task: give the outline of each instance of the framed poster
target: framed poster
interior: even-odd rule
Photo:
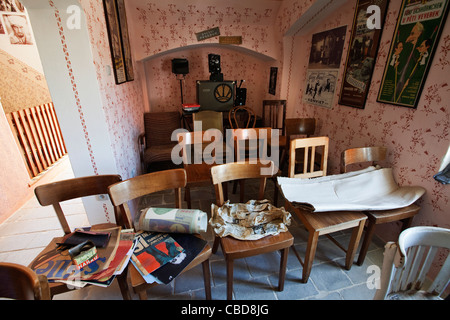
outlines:
[[[372,76],[386,13],[389,0],[379,0],[375,2],[372,0],[358,0],[355,11],[350,42],[346,62],[340,94],[339,104],[364,109],[365,103],[370,86]],[[380,28],[375,28],[369,29],[367,24],[368,20],[368,7],[375,4],[379,7]]]
[[[377,99],[378,102],[386,103],[413,108],[416,108],[420,97],[433,56],[437,46],[442,28],[445,23],[448,12],[448,0],[419,1],[403,0],[396,26]]]
[[[115,0],[103,0],[108,31],[111,53],[116,84],[120,84],[127,81],[126,74],[126,70],[124,57],[122,47],[122,42],[120,30],[120,26],[118,16],[116,2]]]
[[[312,42],[307,73],[306,88],[303,97],[303,102],[328,108],[332,108],[339,69],[347,27],[343,26],[337,28],[317,33],[312,36]]]
[[[125,68],[127,81],[131,81],[134,80],[134,73],[131,52],[130,43],[129,39],[128,26],[126,15],[124,0],[117,0],[117,5],[121,36],[122,43],[123,53],[125,64]]]
[[[276,91],[276,87],[277,77],[278,68],[276,67],[271,67],[270,69],[270,73],[269,90],[269,94],[275,95]]]

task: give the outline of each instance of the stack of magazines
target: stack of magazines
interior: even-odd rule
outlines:
[[[134,242],[135,234],[133,230],[123,230],[119,227],[115,227],[107,229],[85,232],[79,229],[63,238],[58,237],[53,239],[38,257],[33,260],[30,266],[38,275],[45,275],[49,282],[63,282],[74,287],[83,287],[87,284],[91,284],[99,286],[109,286],[117,275],[121,274],[127,265],[130,259],[134,249]],[[68,252],[71,247],[86,238],[91,239],[96,245],[98,259],[79,269],[74,265]],[[105,241],[105,233],[107,236]]]

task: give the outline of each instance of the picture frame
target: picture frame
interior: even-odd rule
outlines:
[[[276,67],[271,67],[270,70],[270,76],[269,87],[269,91],[268,89],[269,94],[275,95],[276,94],[276,90],[277,76],[278,68]]]
[[[126,75],[127,81],[134,81],[134,75],[133,64],[132,60],[130,43],[129,39],[128,26],[125,8],[124,0],[117,0],[117,7],[120,26],[120,30],[122,43],[123,54],[124,58]]]
[[[436,50],[449,9],[449,0],[419,1],[403,0],[399,13],[396,26],[378,94],[377,99],[378,102],[390,104],[412,108],[416,108],[420,98],[434,54]]]
[[[358,0],[356,5],[351,34],[346,60],[339,98],[339,104],[357,108],[364,109],[371,82],[376,60],[389,0],[378,0],[376,3],[379,9],[379,28],[370,29],[367,25],[368,17],[368,7],[375,4],[373,0]]]
[[[316,33],[312,35],[311,46],[304,91],[302,101],[309,104],[331,109],[333,106],[334,97],[337,89],[338,74],[340,69],[341,61],[347,30],[347,25],[342,26]]]
[[[122,43],[122,39],[120,29],[120,24],[118,14],[116,0],[103,0],[108,32],[113,67],[116,84],[121,84],[127,81],[125,61],[123,52]]]

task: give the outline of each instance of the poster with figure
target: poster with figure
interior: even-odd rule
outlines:
[[[5,26],[8,32],[9,39],[11,44],[18,45],[30,45],[34,44],[30,30],[29,24],[26,16],[21,14],[3,14],[3,19],[5,23]]]
[[[328,108],[332,108],[336,86],[338,73],[341,60],[347,26],[344,26],[314,34],[312,37],[312,43],[310,52],[305,91],[303,95],[303,102]]]
[[[351,37],[349,46],[344,74],[342,78],[342,85],[339,97],[339,104],[363,109],[370,86],[371,80],[383,27],[388,0],[359,0],[356,7],[354,17]],[[374,18],[379,20],[379,27],[368,25],[368,19],[372,16],[373,5],[379,9],[378,15]]]
[[[413,108],[417,106],[435,50],[438,44],[440,35],[448,13],[448,4],[449,0],[434,0],[430,1],[404,0],[401,7],[390,49],[377,99],[378,102],[386,103]]]

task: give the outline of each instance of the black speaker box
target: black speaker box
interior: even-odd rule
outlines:
[[[181,74],[185,75],[189,73],[189,64],[187,59],[172,59],[172,72],[175,74]]]
[[[246,100],[247,88],[236,88],[236,95],[235,102],[235,106],[239,106],[244,105],[246,104]]]

